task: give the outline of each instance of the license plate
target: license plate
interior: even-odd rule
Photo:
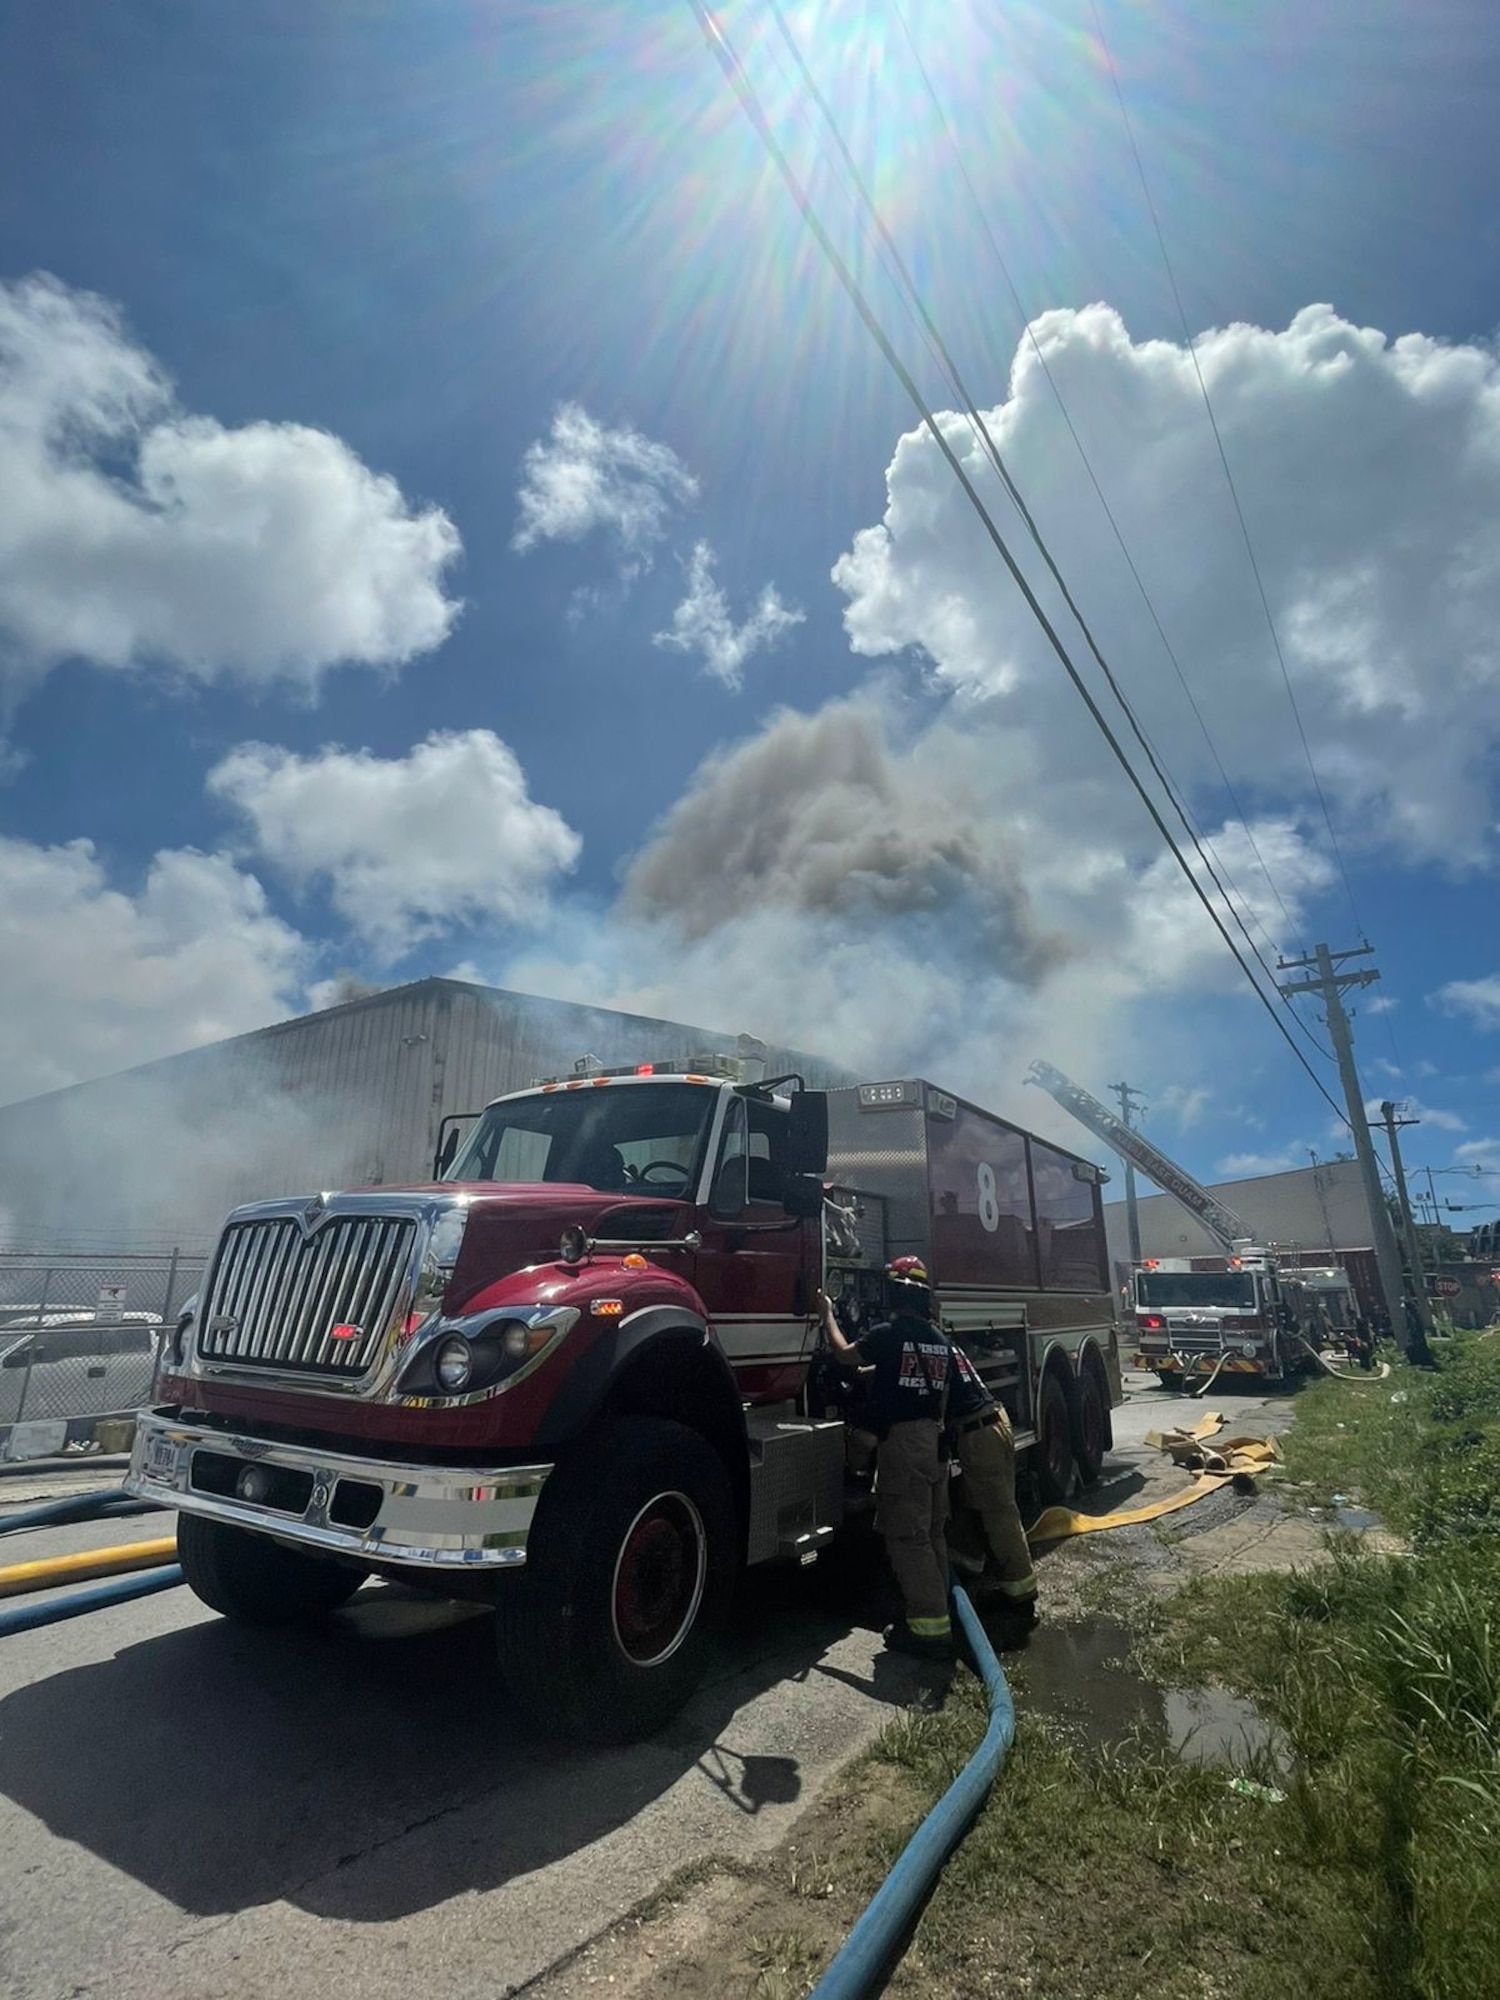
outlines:
[[[178,1454],[177,1444],[169,1438],[153,1437],[148,1440],[143,1475],[149,1480],[170,1483],[175,1483]]]

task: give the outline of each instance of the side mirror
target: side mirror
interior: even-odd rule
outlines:
[[[458,1126],[454,1125],[450,1128],[439,1149],[434,1161],[433,1180],[441,1180],[447,1172],[456,1156],[460,1136]]]
[[[795,1173],[788,1176],[783,1195],[783,1204],[788,1214],[796,1219],[816,1219],[821,1215],[824,1203],[824,1194],[821,1176],[811,1174]]]
[[[710,1212],[716,1219],[730,1221],[739,1219],[748,1201],[748,1156],[741,1152],[725,1160],[716,1175],[709,1204]]]
[[[805,1175],[822,1177],[826,1170],[829,1144],[827,1094],[821,1091],[800,1090],[791,1095],[786,1166],[790,1176]]]

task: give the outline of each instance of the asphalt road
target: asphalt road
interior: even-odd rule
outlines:
[[[0,1661],[0,1990],[21,2000],[72,2000],[107,1988],[112,2000],[358,1991],[362,2000],[410,2000],[414,1991],[485,2000],[520,1991],[614,1922],[677,1868],[707,1852],[746,1853],[778,1841],[821,1784],[926,1686],[921,1670],[881,1652],[869,1574],[856,1562],[755,1578],[707,1686],[671,1728],[647,1744],[601,1752],[540,1741],[507,1713],[484,1615],[373,1584],[323,1626],[284,1634],[232,1628],[181,1589],[3,1641]],[[1133,1506],[1171,1472],[1141,1442],[1147,1430],[1192,1420],[1202,1409],[1138,1376],[1116,1421],[1117,1444],[1093,1507]],[[168,1533],[167,1516],[147,1515],[0,1542],[0,1562]],[[1206,1399],[1252,1429],[1272,1427],[1286,1402],[1238,1389]],[[0,1487],[2,1509],[63,1481],[8,1479]]]

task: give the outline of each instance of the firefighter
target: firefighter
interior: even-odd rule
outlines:
[[[953,1349],[932,1317],[929,1278],[920,1258],[898,1257],[885,1267],[888,1317],[869,1328],[856,1343],[845,1338],[826,1293],[818,1293],[818,1305],[830,1345],[843,1366],[866,1370],[877,1439],[876,1520],[904,1602],[904,1616],[884,1634],[889,1649],[924,1658],[951,1659],[952,1635],[948,1601],[948,1560],[945,1536],[949,1477],[943,1434]]]
[[[1007,1412],[996,1402],[969,1357],[954,1344],[949,1416],[963,1479],[963,1500],[979,1519],[994,1578],[994,1592],[1009,1617],[1028,1625],[1035,1622],[1037,1586],[1027,1539],[1016,1500],[1014,1438]],[[956,1565],[982,1574],[986,1566],[981,1559],[976,1569],[954,1550]]]

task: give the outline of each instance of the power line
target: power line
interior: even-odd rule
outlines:
[[[846,172],[912,307],[918,316],[939,367],[959,401],[975,437],[995,471],[1041,557],[1173,809],[1244,940],[1259,963],[1273,991],[1278,991],[1275,974],[1236,906],[1233,881],[1197,829],[1181,792],[1142,726],[1040,532],[1037,523],[951,353],[880,211],[829,103],[816,82],[777,0],[769,0],[770,12],[804,85],[828,128]],[[1332,1060],[1289,1002],[1288,1012],[1314,1048]]]
[[[1191,331],[1111,49],[1105,31],[1097,0],[1090,0],[1093,17],[1168,281],[1252,572],[1256,588],[1321,813],[1357,932],[1364,934],[1348,874],[1323,787],[1319,777],[1245,515]]]
[[[833,242],[769,122],[753,82],[735,50],[703,0],[688,0],[707,42],[829,266],[944,457],[1031,612],[1116,759],[1268,1015],[1321,1096],[1341,1118],[1340,1109],[1292,1037],[1280,1013],[1260,985],[1174,837],[1086,683],[916,383],[890,341],[858,280]]]
[[[1293,928],[1290,913],[1257,843],[1250,820],[1229,777],[1203,713],[1081,439],[1022,300],[1004,252],[992,226],[921,53],[920,47],[898,0],[888,0],[909,44],[913,61],[1017,313],[1021,326],[1051,391],[1063,421],[1198,727],[1231,805],[1245,831],[1254,858],[1288,928]],[[1276,945],[1262,923],[1262,934],[1274,950]]]
[[[768,0],[776,26],[835,143],[846,174],[879,238],[888,266],[896,272],[909,309],[918,316],[930,351],[961,405],[973,434],[988,458],[1062,596],[1153,771],[1246,944],[1257,959],[1272,991],[1281,996],[1275,975],[1235,903],[1240,893],[1222,862],[1193,820],[1182,788],[1174,780],[1140,722],[1042,536],[1032,514],[952,356],[880,211],[830,106],[816,82],[776,0]],[[1054,382],[1053,391],[1109,520],[1115,521]],[[1286,1010],[1313,1049],[1332,1062],[1332,1052],[1321,1044],[1289,1000]],[[1155,624],[1191,703],[1192,697],[1158,618]],[[1121,546],[1154,619],[1155,610],[1121,538]],[[1244,813],[1240,815],[1253,851],[1262,859]],[[1261,860],[1262,872],[1286,915],[1278,890]],[[1020,301],[1007,269],[1005,274],[1019,311]],[[1217,760],[1217,754],[1200,715],[1200,724]]]

